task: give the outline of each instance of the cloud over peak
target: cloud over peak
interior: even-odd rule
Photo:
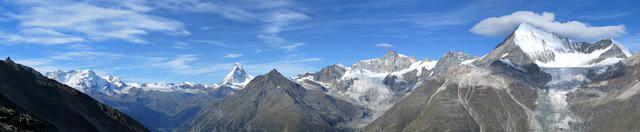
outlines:
[[[577,21],[559,22],[555,20],[555,13],[543,12],[539,14],[529,11],[518,11],[509,15],[494,17],[490,17],[483,20],[476,24],[470,31],[477,34],[489,36],[499,36],[509,34],[521,23],[527,23],[542,29],[546,31],[555,33],[561,36],[577,39],[587,40],[594,39],[599,39],[609,37],[616,37],[626,33],[626,29],[624,25],[606,26],[591,26],[585,23]]]

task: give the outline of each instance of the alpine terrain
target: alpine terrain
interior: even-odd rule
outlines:
[[[113,76],[99,76],[95,72],[88,70],[83,70],[57,71],[45,73],[47,77],[61,82],[91,96],[92,97],[129,115],[154,131],[174,131],[185,121],[193,116],[209,101],[218,99],[234,93],[244,87],[253,77],[244,71],[241,65],[237,63],[232,67],[231,71],[221,83],[213,84],[198,84],[187,82],[178,84],[170,83],[130,83]]]
[[[451,65],[445,70],[437,74],[387,111],[373,122],[365,127],[365,131],[609,131],[613,130],[624,131],[640,130],[638,126],[633,123],[640,114],[637,104],[630,104],[637,96],[636,77],[633,76],[636,56],[631,56],[631,52],[620,44],[610,39],[599,40],[593,43],[577,42],[541,30],[527,24],[521,24],[512,34],[488,54],[471,62]]]
[[[75,89],[51,79],[47,78],[31,68],[14,62],[9,58],[0,62],[0,125],[2,131],[150,131],[132,118],[111,107],[99,102]]]
[[[559,131],[638,131],[640,126],[635,124],[640,121],[640,82],[640,53],[633,54],[628,48],[612,39],[604,39],[593,42],[579,42],[540,29],[533,25],[522,23],[502,42],[484,56],[478,57],[459,52],[448,52],[436,61],[428,58],[418,59],[389,50],[383,57],[360,61],[348,66],[339,63],[327,66],[316,72],[300,74],[291,78],[287,78],[274,69],[264,75],[252,77],[237,62],[222,82],[213,84],[179,83],[131,83],[112,76],[100,76],[89,70],[56,71],[44,74],[49,78],[59,81],[74,88],[66,91],[82,92],[129,115],[154,131],[370,131],[448,131],[509,132],[532,131],[554,132]],[[12,100],[3,107],[13,109],[12,113],[23,113],[30,116],[25,124],[44,129],[64,129],[63,125],[50,122],[51,118],[33,110],[40,107],[22,105],[22,98],[11,91],[2,94]],[[131,121],[118,120],[129,129],[139,128]],[[37,72],[30,70],[21,70],[31,76]],[[11,86],[15,80],[1,84]],[[32,82],[41,85],[54,83]],[[116,117],[128,119],[125,115]],[[16,69],[9,65],[8,69]]]

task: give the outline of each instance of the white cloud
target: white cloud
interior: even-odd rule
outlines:
[[[607,37],[615,37],[626,33],[626,29],[624,25],[608,26],[593,26],[577,21],[559,22],[555,20],[555,16],[553,13],[545,12],[539,14],[529,11],[519,11],[508,15],[497,17],[486,18],[475,25],[470,31],[477,34],[483,35],[494,36],[505,35],[511,32],[521,23],[526,23],[540,28],[546,31],[552,32],[563,36],[578,39],[599,39]]]
[[[408,14],[400,16],[400,18],[394,20],[396,21],[400,21],[407,22],[413,24],[418,27],[425,28],[435,27],[450,26],[465,24],[468,20],[464,16],[459,14],[460,13],[456,14],[458,12],[453,12],[455,13],[426,13],[412,14]]]
[[[166,8],[170,9],[187,11],[194,12],[198,12],[211,13],[218,14],[225,18],[238,21],[243,21],[248,22],[256,20],[260,16],[246,9],[243,9],[237,5],[231,4],[235,2],[235,1],[225,3],[207,2],[197,0],[183,1],[170,1],[153,1],[148,3],[152,4],[162,8]]]
[[[144,43],[147,41],[140,37],[151,32],[162,32],[175,35],[187,35],[190,33],[184,29],[184,24],[178,21],[152,15],[148,15],[145,11],[151,10],[144,6],[131,3],[125,5],[113,5],[115,6],[102,5],[98,6],[87,3],[68,1],[57,1],[53,2],[45,1],[38,1],[34,2],[19,2],[15,5],[26,7],[26,10],[22,10],[17,14],[8,14],[12,18],[19,21],[20,28],[24,30],[37,29],[44,29],[53,31],[58,33],[73,34],[73,39],[69,39],[59,40],[55,42],[56,44],[80,41],[83,39],[92,40],[119,39],[136,43]],[[118,8],[124,6],[130,8]],[[37,36],[25,36],[28,37],[39,37]]]
[[[162,60],[158,62],[152,64],[149,66],[155,67],[169,69],[169,72],[181,75],[197,75],[206,73],[226,71],[234,64],[229,63],[227,64],[219,64],[201,65],[197,65],[193,62],[199,59],[195,56],[197,55],[188,54],[186,55],[181,55],[173,59],[169,60]]]
[[[264,28],[264,32],[270,34],[275,34],[281,32],[283,27],[293,23],[305,20],[311,19],[311,17],[301,13],[290,11],[284,11],[282,12],[274,12],[269,15],[270,16],[265,19],[266,24]]]
[[[185,49],[190,49],[190,45],[188,43],[182,42],[176,42],[173,47],[174,48],[179,49],[183,49],[187,50]]]
[[[86,40],[80,37],[69,35],[55,31],[50,29],[40,28],[28,28],[30,29],[25,29],[16,34],[12,34],[0,32],[0,41],[7,43],[20,43],[39,44],[52,45],[57,44],[76,43],[86,41]]]
[[[224,58],[237,58],[243,56],[243,54],[226,54],[226,55],[222,57]]]
[[[213,28],[210,26],[204,26],[199,28],[201,30],[208,30]]]
[[[281,48],[281,47],[291,43],[296,43],[283,38],[278,35],[281,32],[288,30],[294,30],[286,28],[291,25],[303,21],[311,19],[311,17],[303,13],[295,11],[293,2],[286,0],[249,0],[227,1],[222,2],[220,1],[205,1],[193,0],[189,1],[170,1],[152,2],[160,7],[194,12],[213,13],[218,14],[225,18],[232,20],[250,23],[254,24],[257,23],[262,25],[262,33],[256,36],[272,48],[281,49],[291,51],[287,48]],[[212,27],[205,26],[200,28],[202,30],[208,30],[214,28]]]
[[[386,43],[381,43],[374,45],[377,47],[382,47],[391,48],[396,47],[394,45]]]
[[[78,44],[73,44],[67,45],[67,48],[71,49],[80,50],[90,50],[91,48],[91,47],[85,44],[77,43]]]
[[[103,52],[85,51],[79,51],[77,52],[69,52],[54,56],[50,56],[49,58],[57,60],[92,60],[98,57],[114,57],[116,58],[125,56],[123,54],[111,53],[107,52]]]
[[[258,38],[263,40],[266,43],[272,46],[276,46],[286,42],[287,41],[280,37],[279,37],[276,35],[262,35],[262,34],[257,36]]]
[[[230,47],[230,46],[220,41],[204,40],[189,40],[189,42],[200,43],[202,43],[214,45],[224,47]]]
[[[40,66],[51,62],[51,60],[49,59],[45,59],[39,58],[37,59],[19,59],[14,61],[17,63],[22,64],[28,66]]]
[[[189,62],[194,61],[198,59],[195,55],[180,55],[180,56],[171,60],[169,60],[165,62],[163,62],[152,64],[150,65],[153,66],[167,68],[174,70],[174,72],[180,73],[184,73],[185,71],[189,71],[192,67],[189,65],[185,63]]]
[[[282,12],[273,12],[269,14],[267,18],[263,21],[267,24],[263,27],[263,32],[266,34],[261,34],[256,37],[263,40],[267,44],[271,47],[281,49],[288,51],[295,51],[297,47],[302,46],[307,44],[299,42],[292,44],[288,43],[293,43],[279,36],[278,33],[282,32],[286,26],[295,23],[305,20],[311,19],[311,17],[301,13],[289,11]]]
[[[272,70],[272,69],[276,69],[280,72],[286,76],[292,77],[298,74],[300,74],[317,70],[318,69],[314,67],[307,64],[306,63],[319,61],[323,59],[320,58],[299,58],[301,59],[293,60],[286,60],[271,62],[263,63],[251,64],[244,64],[243,67],[249,72],[255,74],[263,74],[268,72]]]
[[[289,45],[285,45],[278,47],[281,49],[285,49],[287,51],[295,51],[297,48],[298,47],[306,45],[306,44],[298,42],[298,43],[293,44]]]
[[[16,59],[15,62],[23,65],[31,67],[42,73],[47,72],[51,72],[59,69],[58,67],[52,66],[49,64],[53,61],[49,59],[39,58],[33,58],[31,59]]]

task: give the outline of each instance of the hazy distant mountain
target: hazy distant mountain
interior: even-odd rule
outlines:
[[[127,94],[133,91],[139,90],[148,91],[171,92],[194,93],[216,92],[220,92],[221,96],[224,96],[230,92],[229,88],[234,89],[240,89],[254,77],[245,72],[240,64],[236,63],[231,70],[231,71],[221,83],[208,85],[206,84],[198,84],[187,82],[177,84],[173,83],[131,83],[124,81],[119,78],[110,75],[106,76],[100,76],[90,70],[74,70],[64,71],[60,70],[52,72],[45,73],[46,76],[53,79],[68,85],[84,93],[91,94],[103,94],[109,96],[115,96],[119,94]]]
[[[0,103],[0,123],[2,131],[149,131],[149,130],[128,116],[106,105],[101,103],[82,93],[68,86],[47,78],[31,68],[15,63],[9,59],[0,62]]]
[[[172,131],[184,123],[183,122],[190,118],[204,105],[210,101],[221,98],[233,93],[238,90],[242,89],[253,77],[244,71],[241,65],[236,63],[231,70],[228,76],[220,84],[198,84],[187,82],[177,84],[173,83],[130,83],[113,76],[100,76],[89,70],[82,70],[58,71],[46,73],[48,77],[59,81],[83,92],[100,101],[128,114],[140,122],[154,131]]]
[[[349,130],[349,122],[365,115],[365,109],[341,100],[337,99],[325,94],[321,91],[311,90],[307,90],[298,84],[290,80],[283,76],[275,70],[273,70],[265,75],[259,76],[254,79],[243,89],[235,94],[225,98],[220,101],[215,101],[209,106],[202,109],[188,124],[190,131],[294,131],[332,131]]]

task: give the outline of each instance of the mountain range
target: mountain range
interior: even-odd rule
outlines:
[[[178,84],[166,83],[130,83],[113,76],[100,76],[89,70],[57,71],[43,74],[49,78],[61,82],[87,95],[128,115],[153,131],[632,131],[640,129],[635,123],[640,120],[639,92],[640,88],[640,53],[633,54],[628,48],[612,39],[604,39],[590,43],[575,41],[537,28],[523,22],[489,53],[480,57],[473,56],[460,52],[448,52],[436,61],[428,58],[418,59],[390,50],[380,58],[363,60],[349,66],[339,64],[329,65],[314,73],[306,73],[290,78],[283,76],[275,69],[264,75],[254,77],[246,73],[241,65],[236,63],[222,82],[214,84],[198,84],[186,82]],[[50,124],[37,124],[49,128]]]

